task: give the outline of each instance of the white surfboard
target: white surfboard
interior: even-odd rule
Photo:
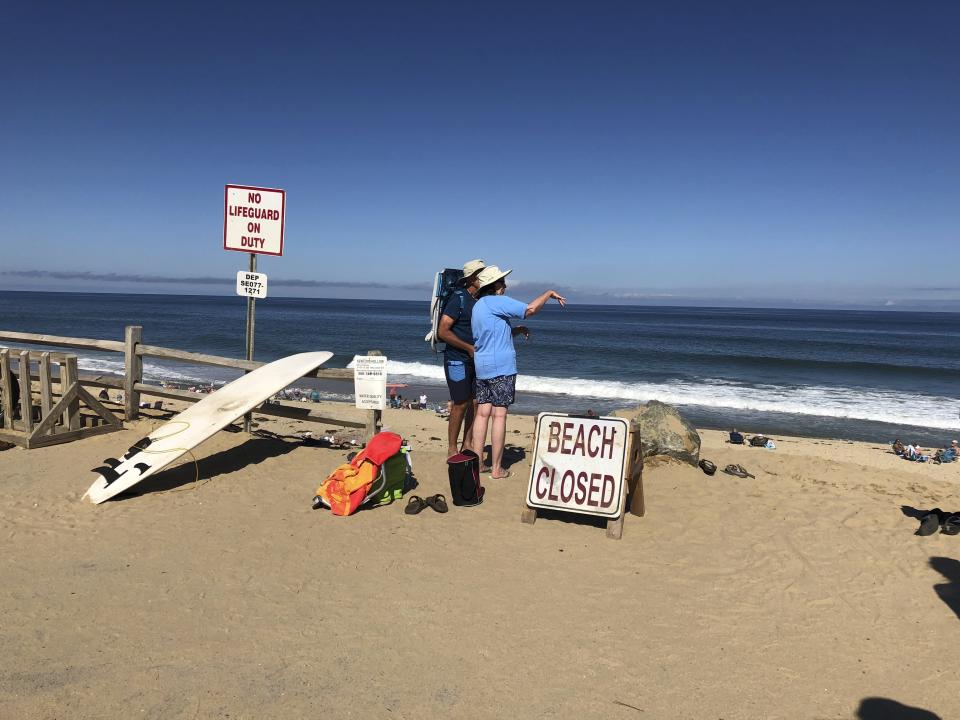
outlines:
[[[165,423],[148,436],[137,442],[121,459],[108,459],[103,467],[94,469],[101,474],[85,493],[92,503],[99,504],[130,488],[168,465],[299,378],[321,366],[332,357],[332,352],[308,352],[294,355],[269,363],[224,386]]]

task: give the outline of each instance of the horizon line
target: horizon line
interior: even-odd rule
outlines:
[[[787,310],[825,310],[855,312],[886,312],[960,314],[960,310],[930,309],[893,305],[869,305],[861,303],[829,303],[815,304],[802,302],[780,305],[748,301],[729,301],[725,304],[696,304],[697,298],[690,297],[687,303],[660,302],[655,304],[647,304],[639,302],[601,303],[587,301],[574,303],[574,307],[578,306],[601,307],[630,307],[653,308]],[[243,299],[240,295],[225,293],[215,294],[201,293],[140,292],[101,290],[97,291],[64,289],[57,290],[0,289],[0,293],[23,293],[89,295],[117,295],[214,298],[237,297]],[[323,300],[345,302],[367,301],[391,303],[430,303],[429,299],[416,300],[393,298],[387,299],[371,297],[357,298],[317,297],[290,295],[280,295],[272,297],[297,300]]]

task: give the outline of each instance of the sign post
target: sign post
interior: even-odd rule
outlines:
[[[257,254],[282,256],[283,250],[285,207],[285,190],[237,185],[226,185],[224,209],[224,249],[249,253],[249,275],[257,275]],[[246,343],[246,360],[253,361],[255,321],[255,303],[257,297],[266,297],[266,277],[262,276],[262,295],[260,285],[242,284],[238,273],[238,294],[247,296]],[[249,433],[251,414],[247,413],[244,418],[244,430]],[[256,279],[246,278],[243,283],[259,283]],[[248,292],[250,288],[257,292]]]
[[[607,537],[620,540],[628,489],[634,493],[634,514],[643,514],[640,444],[637,430],[627,419],[614,417],[593,417],[555,413],[540,413],[536,419],[534,453],[527,493],[527,506],[521,518],[523,522],[534,524],[539,509],[577,513],[607,519]]]

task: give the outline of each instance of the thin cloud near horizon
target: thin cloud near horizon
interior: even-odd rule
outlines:
[[[699,292],[688,290],[650,290],[646,292],[619,288],[597,289],[540,281],[525,281],[510,284],[510,293],[521,297],[550,288],[573,299],[576,303],[618,305],[622,304],[696,306],[787,307],[820,307],[936,310],[951,312],[960,311],[960,288],[905,288],[900,292],[957,292],[957,298],[891,297],[887,293],[875,292],[847,298],[771,297],[758,288],[753,294],[737,293],[735,297],[717,288],[698,288]],[[198,276],[192,277],[121,273],[101,273],[86,271],[0,270],[0,276],[39,281],[45,280],[108,283],[136,283],[152,285],[232,287],[236,281],[230,277]],[[396,292],[429,294],[433,282],[393,284],[372,281],[277,278],[270,277],[271,287],[353,291],[362,290],[380,291],[371,293],[371,299],[386,299],[384,293]],[[412,299],[407,296],[394,299]]]

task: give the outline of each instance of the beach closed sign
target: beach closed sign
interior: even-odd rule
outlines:
[[[551,509],[597,516],[609,519],[619,517],[621,510],[627,455],[629,425],[627,419],[608,417],[587,417],[562,414],[540,413],[537,418],[534,454],[526,503],[532,508]]]
[[[224,249],[244,252],[279,256],[283,254],[285,204],[285,190],[235,185],[225,185]]]

